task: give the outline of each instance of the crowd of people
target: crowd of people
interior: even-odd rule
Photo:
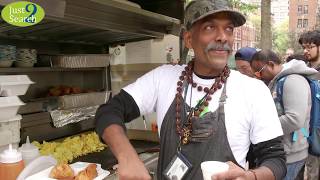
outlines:
[[[307,64],[290,54],[287,58],[289,62],[285,63],[271,50],[258,50],[254,48],[240,48],[235,55],[237,70],[231,70],[227,65],[228,58],[233,55],[232,50],[234,38],[233,32],[235,27],[242,26],[246,21],[245,17],[237,11],[233,10],[225,0],[194,0],[185,8],[185,24],[184,43],[187,48],[194,50],[195,58],[186,65],[163,65],[147,73],[131,84],[125,87],[115,96],[99,108],[96,114],[96,130],[103,140],[108,144],[118,161],[118,174],[120,180],[133,179],[151,179],[148,171],[127,138],[125,124],[146,113],[157,112],[157,124],[159,128],[160,148],[157,171],[157,179],[184,179],[197,180],[203,179],[200,166],[201,162],[211,160],[228,162],[230,170],[211,176],[217,180],[240,180],[244,179],[253,180],[290,180],[299,179],[298,175],[305,165],[309,180],[319,180],[319,157],[310,155],[308,151],[308,142],[304,130],[308,131],[310,118],[311,95],[309,85],[305,78],[300,74],[311,75],[317,73],[320,67],[320,32],[314,31],[303,34],[299,40],[304,52]],[[279,79],[284,82],[280,100],[277,95],[279,90],[277,86]],[[248,160],[250,169],[245,168]],[[183,166],[182,170],[176,169]]]
[[[311,103],[311,94],[309,84],[307,80],[304,76],[311,76],[318,73],[320,69],[320,31],[316,30],[303,33],[298,40],[303,50],[303,54],[294,54],[293,49],[288,50],[283,61],[277,54],[271,50],[261,50],[257,51],[255,48],[245,47],[238,50],[235,55],[237,69],[242,73],[250,77],[254,77],[263,81],[267,84],[274,99],[277,110],[284,134],[284,147],[286,154],[287,175],[284,179],[304,179],[304,171],[306,171],[308,180],[319,180],[319,162],[319,157],[308,153],[308,143],[307,139],[308,135],[310,117]],[[277,89],[279,85],[279,80],[287,75],[283,89],[282,96],[282,101],[279,101]],[[294,140],[292,135],[297,135]]]

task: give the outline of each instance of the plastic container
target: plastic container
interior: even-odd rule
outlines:
[[[15,180],[22,171],[24,167],[24,161],[23,161],[21,152],[17,151],[17,149],[13,149],[11,144],[10,144],[8,149],[4,151],[4,152],[0,154],[0,175],[1,179],[10,180]]]
[[[0,132],[0,152],[4,150],[5,149],[7,149],[9,144],[14,144],[14,146],[15,148],[17,147],[15,144],[16,142],[18,144],[20,141],[20,136],[19,138],[20,133],[16,135],[16,133],[13,137],[12,131],[8,130],[5,130],[1,129]]]
[[[10,131],[10,135],[11,137],[7,140],[11,140],[9,141],[14,142],[20,141],[20,137],[21,119],[22,119],[21,115],[17,115],[13,118],[9,119],[5,121],[0,121],[0,131]],[[0,145],[4,144],[0,142]]]
[[[27,136],[26,143],[22,145],[19,149],[22,154],[22,157],[25,163],[26,166],[28,164],[35,159],[40,156],[39,151],[39,149],[37,147],[30,143],[29,136]]]
[[[0,122],[8,121],[8,119],[12,119],[12,118],[16,117],[19,107],[20,106],[24,105],[24,104],[19,98],[15,96],[10,96],[12,97],[0,97]]]
[[[22,119],[21,115],[16,115],[14,118],[8,119],[5,121],[0,121],[0,152],[1,152],[5,149],[7,149],[9,144],[13,144],[11,145],[15,148],[18,148],[18,145],[20,141],[20,135],[21,119]]]
[[[15,96],[24,95],[27,91],[30,85],[34,83],[35,82],[31,81],[27,75],[1,75],[0,78],[0,96]]]

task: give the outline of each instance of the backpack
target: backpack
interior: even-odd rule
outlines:
[[[309,153],[316,156],[320,156],[320,79],[318,78],[312,78],[307,76],[301,75],[306,78],[310,86],[311,94],[312,105],[311,110],[309,128],[309,134],[308,134],[306,129],[302,128],[300,129],[304,136],[308,138],[309,148]],[[278,80],[276,90],[278,101],[282,107],[283,109],[283,104],[282,100],[283,90],[284,83],[286,79],[286,75]],[[297,132],[293,132],[293,141],[297,141]]]

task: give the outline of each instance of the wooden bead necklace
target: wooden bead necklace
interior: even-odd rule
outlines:
[[[191,117],[195,116],[198,117],[204,109],[204,108],[208,106],[212,98],[211,95],[213,95],[217,90],[221,89],[223,85],[226,81],[230,74],[230,70],[227,65],[225,67],[218,77],[215,78],[215,81],[211,87],[211,88],[206,87],[204,88],[193,81],[194,61],[190,61],[183,72],[182,70],[182,72],[178,82],[177,82],[176,105],[176,130],[180,137],[182,141],[182,144],[187,144],[189,141],[191,134],[192,130],[192,126]],[[181,115],[184,101],[182,95],[184,81],[191,85],[192,88],[196,88],[199,92],[204,91],[206,94],[195,107],[192,112],[191,110],[188,115],[187,122],[183,124],[181,124]]]

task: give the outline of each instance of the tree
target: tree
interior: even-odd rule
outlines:
[[[288,31],[289,23],[289,19],[286,19],[285,21],[274,28],[273,35],[273,50],[274,50],[281,55],[281,56],[285,54],[285,53],[288,48],[293,48],[291,43],[289,43],[289,29]]]
[[[261,38],[261,17],[259,13],[261,12],[258,13],[254,13],[256,14],[251,15],[248,17],[248,21],[250,21],[255,29],[256,33],[256,38],[255,40],[257,44],[254,46],[257,48],[261,48],[260,42]]]
[[[262,49],[271,49],[272,47],[272,41],[271,24],[271,0],[262,0],[261,3],[261,39],[260,44]]]
[[[239,0],[229,0],[229,1],[231,4],[233,8],[237,9],[243,13],[243,14],[247,16],[259,8],[255,5],[242,2]]]

